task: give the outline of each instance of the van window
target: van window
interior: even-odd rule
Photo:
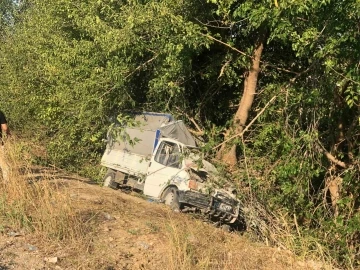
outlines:
[[[159,147],[155,157],[155,161],[165,166],[177,168],[181,168],[180,155],[180,150],[178,145],[174,143],[168,142],[163,141]]]

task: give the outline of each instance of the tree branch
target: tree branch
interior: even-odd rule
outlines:
[[[188,119],[189,120],[192,122],[195,127],[196,127],[197,131],[193,130],[190,129],[189,131],[195,135],[198,136],[203,136],[205,134],[204,130],[202,130],[195,120],[194,119],[194,118],[189,116],[186,112],[183,111],[179,108],[175,106],[175,107],[181,114],[185,115]]]
[[[358,85],[360,85],[360,82],[355,81],[345,75],[344,75],[341,73],[335,70],[334,68],[330,67],[331,71],[332,70],[337,74],[345,79],[354,83]]]
[[[264,107],[252,120],[242,131],[243,132],[238,133],[224,141],[216,146],[211,149],[214,150],[222,146],[222,145],[235,138],[238,137],[242,136],[250,127],[260,116],[266,109],[276,98],[278,96],[275,96],[271,98]]]
[[[220,73],[218,77],[218,79],[223,76],[225,69],[229,64],[231,61],[232,60],[230,60],[226,61],[226,62],[222,67]]]
[[[249,55],[242,51],[241,51],[234,47],[222,41],[211,36],[206,34],[201,34],[206,37],[223,45],[224,45],[229,48],[245,56],[252,58],[253,57]]]
[[[159,55],[158,53],[157,55],[156,55],[152,58],[148,60],[140,65],[134,70],[125,77],[124,79],[126,79],[132,75],[137,71],[141,69],[143,67],[156,59]]]
[[[159,55],[158,53],[157,55],[156,55],[152,58],[143,63],[136,68],[125,77],[124,80],[128,78],[143,67],[149,63],[155,60]],[[103,94],[102,93],[101,98],[110,93],[114,88],[113,86],[112,88],[111,88]],[[128,95],[130,99],[132,99],[130,95],[127,92],[127,96]]]
[[[224,42],[209,35],[203,34],[202,35],[227,47],[239,53],[252,59],[253,57],[250,55]],[[294,74],[299,76],[303,74],[305,72],[297,72],[282,68],[275,66],[263,61],[259,61],[264,64],[264,68],[267,66],[275,69],[281,71],[288,73]],[[307,72],[308,70],[304,71]]]
[[[347,167],[345,163],[344,162],[339,160],[332,155],[332,154],[328,152],[325,148],[320,142],[319,139],[317,143],[320,148],[320,151],[326,156],[328,160],[339,166],[343,168],[346,168]]]

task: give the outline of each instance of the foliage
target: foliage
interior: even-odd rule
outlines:
[[[243,82],[250,65],[251,55],[257,36],[264,30],[267,34],[267,42],[262,57],[258,88],[250,118],[255,117],[271,98],[276,96],[275,102],[271,104],[243,136],[230,142],[242,148],[239,154],[240,162],[237,172],[230,174],[231,180],[238,186],[243,197],[256,197],[272,212],[285,213],[295,233],[319,241],[327,253],[345,267],[359,266],[359,235],[357,229],[359,222],[360,191],[359,106],[360,87],[359,10],[359,2],[354,0],[264,1],[211,0],[207,1],[174,0],[84,1],[56,0],[51,2],[32,0],[12,14],[12,1],[2,1],[0,6],[1,16],[0,28],[7,28],[7,33],[0,41],[0,66],[2,74],[0,81],[1,105],[15,130],[41,143],[47,149],[40,155],[42,160],[54,165],[98,177],[94,171],[99,171],[97,165],[104,146],[103,141],[111,118],[126,110],[143,110],[167,112],[185,120],[191,127],[201,131],[204,148],[211,155],[215,154],[214,148],[223,138],[223,131],[231,125],[243,87]],[[336,179],[342,179],[337,185],[339,194],[335,201],[329,189]],[[119,121],[127,121],[126,117],[120,115]]]
[[[11,13],[13,12],[13,8],[12,1],[8,0],[7,0],[0,2],[0,31],[3,32],[6,26],[10,24],[11,24]]]

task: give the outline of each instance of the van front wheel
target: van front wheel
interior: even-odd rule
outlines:
[[[174,187],[170,187],[166,189],[162,197],[164,204],[170,206],[172,210],[176,211],[180,211],[180,205],[179,200],[178,189]]]

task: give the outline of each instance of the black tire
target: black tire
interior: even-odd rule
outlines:
[[[180,206],[178,190],[176,187],[168,187],[164,192],[162,196],[162,199],[165,205],[169,205],[172,210],[176,211],[180,211]]]
[[[106,187],[109,187],[113,189],[118,189],[118,183],[115,182],[115,171],[109,170],[108,171],[104,177],[103,179],[104,184],[102,184]]]

